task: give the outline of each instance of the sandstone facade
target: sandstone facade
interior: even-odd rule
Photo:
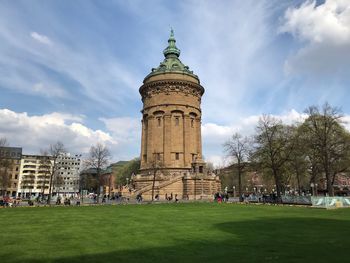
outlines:
[[[168,41],[169,45],[164,51],[165,60],[145,78],[143,84],[140,88],[143,104],[142,115],[141,162],[140,173],[132,179],[137,193],[141,193],[147,199],[152,199],[152,191],[161,198],[170,197],[186,198],[191,199],[210,198],[214,193],[220,190],[220,181],[215,175],[207,172],[202,157],[201,122],[201,98],[204,93],[204,89],[200,84],[200,79],[179,60],[180,51],[175,45],[175,39],[172,32]]]

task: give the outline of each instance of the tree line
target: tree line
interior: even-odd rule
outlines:
[[[281,201],[281,196],[288,186],[293,181],[297,182],[297,189],[300,195],[301,189],[321,181],[325,181],[325,190],[328,195],[333,196],[336,176],[342,173],[348,172],[350,167],[350,133],[345,129],[343,121],[343,116],[340,109],[329,104],[325,103],[322,107],[314,106],[308,107],[305,111],[307,116],[305,120],[299,123],[294,123],[290,125],[285,124],[281,120],[270,115],[264,115],[260,118],[255,130],[255,134],[249,137],[236,133],[224,144],[224,150],[233,160],[234,164],[233,166],[237,173],[238,179],[238,191],[240,198],[242,195],[242,176],[248,169],[253,169],[260,172],[273,180],[276,188],[277,199]]]

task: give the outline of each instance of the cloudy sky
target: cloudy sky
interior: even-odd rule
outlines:
[[[304,109],[311,105],[320,105],[327,101],[332,105],[340,107],[349,120],[350,110],[350,7],[350,0],[336,0],[316,1],[294,0],[168,1],[153,0],[107,1],[1,0],[0,5],[0,137],[6,137],[12,146],[22,146],[24,153],[35,153],[58,140],[63,141],[71,153],[86,153],[91,145],[99,141],[109,146],[113,155],[113,160],[127,160],[140,155],[140,121],[142,104],[138,90],[145,76],[163,60],[162,50],[166,47],[170,28],[174,28],[178,46],[181,50],[180,59],[197,74],[206,90],[202,103],[202,116],[203,152],[206,159],[220,165],[224,162],[222,144],[234,132],[251,133],[261,114],[273,114],[288,122],[302,118]]]

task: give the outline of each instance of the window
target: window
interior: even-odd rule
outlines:
[[[179,126],[179,117],[175,117],[175,126]]]
[[[145,155],[147,154],[143,155],[143,160],[146,161],[147,159],[147,155]]]
[[[15,179],[18,179],[18,174],[15,174]]]
[[[157,159],[159,162],[161,158],[159,157],[161,157],[160,153],[157,153]]]
[[[199,166],[199,173],[203,173],[203,166]]]
[[[191,126],[193,129],[194,125],[194,120],[195,119],[191,118]]]
[[[157,119],[158,127],[161,127],[161,118],[159,116]]]
[[[179,160],[179,153],[175,153],[175,159],[178,160]]]

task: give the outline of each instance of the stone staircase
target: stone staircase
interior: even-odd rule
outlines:
[[[184,175],[180,175],[175,177],[174,177],[159,184],[160,185],[155,185],[154,189],[157,190],[167,186],[178,181],[183,179]],[[134,195],[142,194],[148,191],[152,190],[152,182],[151,184],[146,186],[142,188],[137,191],[136,191],[132,194]]]

